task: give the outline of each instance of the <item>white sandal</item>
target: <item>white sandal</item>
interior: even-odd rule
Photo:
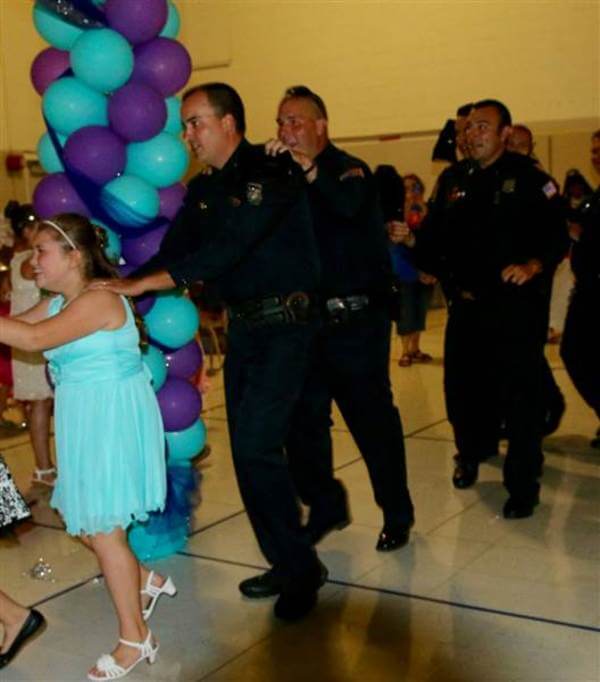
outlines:
[[[164,582],[161,586],[157,586],[152,583],[152,579],[155,574],[154,571],[150,571],[146,583],[145,587],[141,590],[141,594],[150,596],[151,600],[145,609],[142,610],[142,614],[145,621],[149,619],[153,612],[159,597],[163,594],[173,597],[177,593],[177,589],[174,584],[170,576],[166,578]]]
[[[45,480],[43,476],[49,476],[53,475],[56,476],[57,471],[55,467],[52,467],[48,469],[35,469],[33,473],[32,480],[32,484],[40,485],[52,488],[55,486],[55,478],[49,481]]]
[[[120,643],[139,650],[140,654],[139,658],[131,665],[127,669],[117,664],[113,656],[109,654],[104,654],[96,661],[96,668],[104,675],[100,676],[90,672],[87,676],[89,680],[99,681],[108,680],[112,680],[124,677],[142,661],[147,660],[149,664],[154,664],[159,646],[158,642],[153,643],[150,629],[146,638],[143,642],[133,642],[119,638]]]

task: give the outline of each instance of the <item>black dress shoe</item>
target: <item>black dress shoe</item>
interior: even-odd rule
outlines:
[[[385,525],[380,534],[376,546],[376,550],[382,552],[388,552],[400,548],[408,543],[410,535],[410,530],[414,522],[409,523],[411,524],[390,526]]]
[[[239,584],[239,588],[243,595],[251,599],[257,599],[266,598],[277,595],[283,592],[289,580],[270,569],[264,573],[245,580]],[[327,581],[328,575],[328,571],[325,565],[319,561],[319,574],[318,587],[320,587]]]
[[[535,506],[539,505],[539,497],[537,496],[528,500],[516,499],[518,498],[510,497],[505,504],[503,510],[503,516],[507,519],[520,519],[529,517],[533,515]]]
[[[252,599],[258,599],[265,598],[277,595],[281,592],[284,584],[284,578],[275,573],[272,569],[264,573],[244,580],[239,584],[239,588],[243,595]]]
[[[465,489],[470,487],[477,481],[478,475],[478,464],[469,462],[459,461],[458,462],[455,467],[452,479],[452,482],[455,488],[460,489]]]
[[[33,639],[37,635],[41,634],[46,626],[46,622],[41,613],[34,609],[32,609],[26,619],[15,639],[9,649],[5,652],[0,654],[0,668],[7,666],[25,644]]]

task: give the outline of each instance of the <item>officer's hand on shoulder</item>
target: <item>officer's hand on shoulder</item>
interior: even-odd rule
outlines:
[[[397,244],[403,243],[409,246],[414,245],[414,236],[411,230],[408,226],[406,222],[396,221],[390,221],[386,223],[389,238],[392,243]]]
[[[265,153],[270,156],[277,156],[286,152],[289,152],[292,158],[300,167],[305,174],[311,172],[315,167],[313,159],[306,154],[297,150],[291,148],[281,141],[277,139],[270,139],[265,145]],[[310,182],[311,178],[307,177]]]
[[[265,144],[265,153],[270,156],[276,156],[279,154],[286,152],[291,151],[289,147],[281,141],[277,139],[269,139]]]
[[[501,273],[502,280],[506,283],[511,283],[519,286],[526,283],[542,271],[542,266],[539,260],[535,259],[532,259],[524,264],[512,264],[503,269]]]

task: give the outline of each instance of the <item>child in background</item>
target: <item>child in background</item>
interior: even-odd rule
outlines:
[[[13,394],[15,399],[20,401],[25,405],[30,437],[36,465],[32,479],[33,483],[41,486],[52,487],[56,476],[56,470],[51,461],[50,444],[50,424],[52,408],[52,391],[46,378],[44,358],[41,353],[15,349],[12,353]],[[13,254],[10,263],[11,293],[10,300],[10,315],[15,316],[36,304],[40,299],[40,292],[34,281],[30,260],[32,254],[31,241],[35,232],[35,222],[36,218],[32,205],[10,201],[3,212],[10,222],[15,237]]]

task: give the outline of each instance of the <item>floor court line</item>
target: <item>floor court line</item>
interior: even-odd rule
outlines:
[[[425,596],[388,588],[361,585],[353,582],[333,579],[327,579],[328,583],[361,590],[411,599],[424,602],[456,608],[523,620],[579,630],[600,633],[600,627],[516,612],[501,609]],[[178,554],[189,557],[230,565],[266,571],[266,566],[261,566],[203,555],[181,550]]]

